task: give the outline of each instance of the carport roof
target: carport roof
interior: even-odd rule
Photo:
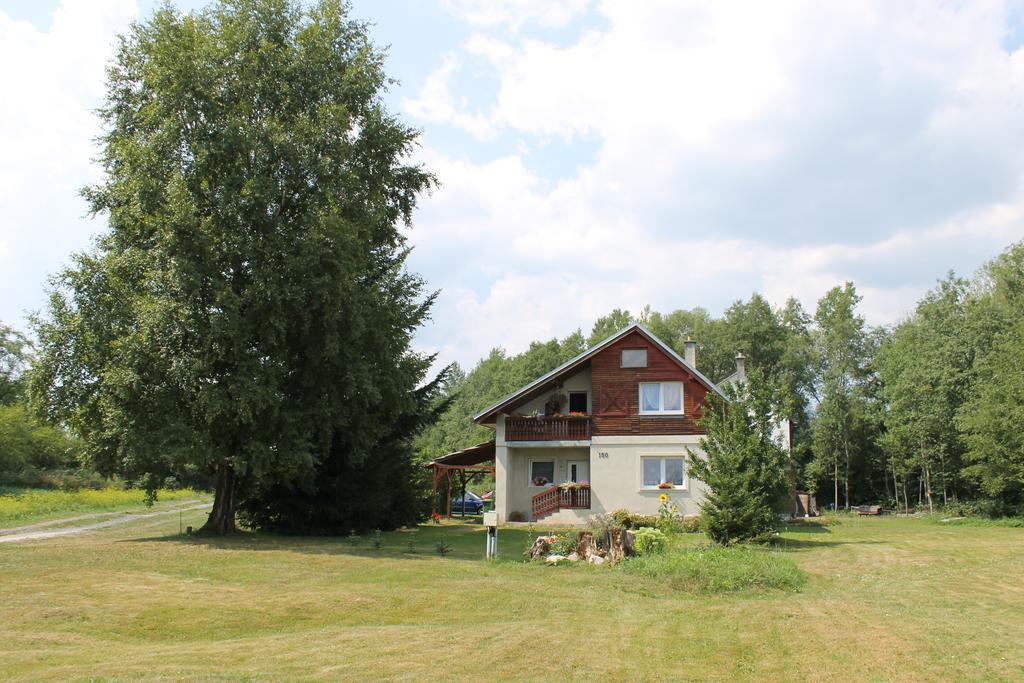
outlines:
[[[446,466],[469,466],[478,465],[495,460],[495,441],[488,441],[436,458],[425,466],[431,467],[437,465]]]

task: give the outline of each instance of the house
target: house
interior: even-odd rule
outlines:
[[[633,324],[477,414],[473,421],[495,430],[494,453],[496,510],[500,521],[530,521],[557,524],[582,524],[593,516],[621,509],[646,514],[657,514],[663,493],[686,515],[698,515],[704,492],[703,484],[688,475],[691,452],[699,455],[703,430],[697,422],[710,391],[725,397],[720,388],[696,369],[696,343],[688,340],[682,357],[639,324]]]

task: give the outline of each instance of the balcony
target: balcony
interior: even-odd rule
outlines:
[[[572,484],[556,485],[537,494],[532,497],[532,521],[536,521],[545,516],[563,509],[591,509],[591,490],[589,484],[583,483],[581,484]]]
[[[570,415],[567,416],[507,417],[505,423],[505,441],[588,441],[591,437],[591,418],[586,415]]]

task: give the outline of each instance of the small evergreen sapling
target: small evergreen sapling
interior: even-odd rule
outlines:
[[[771,391],[758,372],[751,372],[748,382],[725,389],[729,402],[711,394],[701,422],[707,433],[702,442],[703,455],[691,451],[690,472],[708,486],[701,518],[704,531],[717,543],[726,544],[750,540],[767,540],[776,526],[777,516],[772,506],[786,492],[786,470],[788,455],[776,442],[773,436],[775,420],[772,414]]]

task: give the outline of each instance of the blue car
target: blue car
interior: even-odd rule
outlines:
[[[451,501],[451,514],[472,514],[474,515],[482,513],[484,506],[484,501],[474,493],[466,491],[464,503],[460,498],[453,498]]]

